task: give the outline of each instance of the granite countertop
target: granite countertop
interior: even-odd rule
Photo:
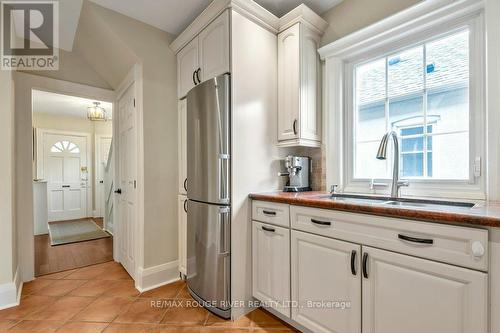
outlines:
[[[451,207],[447,206],[443,207],[436,206],[428,207],[416,207],[392,206],[379,203],[357,203],[342,201],[330,200],[328,192],[313,192],[296,193],[284,192],[254,193],[250,194],[251,199],[296,205],[336,210],[401,218],[461,225],[465,224],[479,226],[500,227],[500,204],[477,202],[475,206],[471,208],[465,207]]]

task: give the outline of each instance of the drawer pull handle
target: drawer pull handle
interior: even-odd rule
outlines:
[[[362,259],[363,265],[363,277],[366,279],[368,279],[368,271],[367,267],[368,261],[368,253],[365,252],[363,255],[363,261]]]
[[[433,244],[433,239],[427,239],[412,237],[400,234],[398,234],[398,238],[405,241],[421,244]]]
[[[275,232],[275,229],[274,228],[270,228],[268,227],[262,226],[262,230],[270,232]]]
[[[352,250],[351,255],[351,272],[355,277],[357,274],[357,273],[356,269],[355,264],[357,253],[357,251],[356,250]]]
[[[274,211],[263,210],[263,214],[265,215],[272,216],[276,216],[276,212]]]
[[[326,226],[331,226],[331,222],[327,221],[322,221],[314,219],[311,219],[311,222],[315,224]]]

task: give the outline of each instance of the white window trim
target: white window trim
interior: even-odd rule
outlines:
[[[412,179],[410,187],[401,189],[401,194],[406,196],[459,198],[481,200],[486,199],[486,147],[485,76],[485,52],[484,3],[479,0],[428,0],[377,23],[323,47],[318,51],[325,62],[325,92],[324,123],[327,185],[337,184],[344,192],[388,194],[391,186],[370,190],[369,179],[359,180],[353,178],[352,159],[353,146],[349,121],[352,116],[352,65],[358,63],[393,53],[399,49],[422,43],[439,35],[449,33],[468,26],[471,32],[470,39],[471,50],[470,55],[470,75],[477,75],[481,79],[471,80],[470,91],[470,129],[472,134],[470,138],[470,160],[474,161],[476,156],[481,158],[481,177],[473,177],[474,165],[470,165],[471,181],[432,180]],[[390,183],[389,179],[383,182]]]

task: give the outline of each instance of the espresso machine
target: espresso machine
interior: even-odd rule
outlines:
[[[311,164],[311,160],[309,157],[297,156],[292,156],[290,155],[285,158],[284,162],[287,172],[280,172],[278,176],[285,176],[289,178],[284,188],[284,192],[296,192],[311,191],[310,182]]]

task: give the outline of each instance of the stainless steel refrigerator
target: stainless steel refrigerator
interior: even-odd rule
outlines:
[[[187,221],[187,282],[190,293],[197,300],[203,303],[207,309],[224,318],[230,318],[231,313],[230,302],[230,257],[231,179],[230,175],[231,165],[230,150],[231,146],[230,105],[230,74],[225,74],[202,83],[192,89],[187,95],[187,194],[188,198]]]

